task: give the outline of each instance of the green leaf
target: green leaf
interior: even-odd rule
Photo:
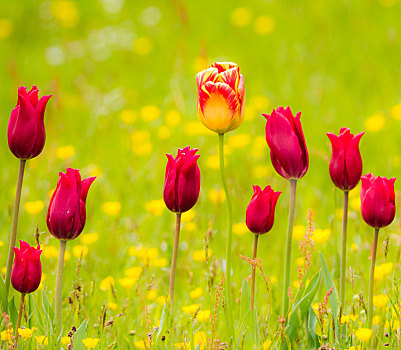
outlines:
[[[331,295],[329,296],[329,300],[331,308],[335,323],[335,330],[337,336],[338,334],[338,314],[339,310],[338,305],[338,294],[333,280],[329,272],[327,265],[323,256],[321,252],[320,251],[320,256],[323,272],[324,277],[327,291],[333,287],[333,289]]]
[[[9,311],[10,321],[14,330],[14,334],[15,334],[17,321],[18,319],[18,310],[15,303],[15,295],[13,295],[9,302],[9,308],[8,306]]]
[[[159,341],[159,337],[161,342],[161,338],[160,337],[165,330],[167,326],[166,317],[167,311],[166,313],[167,302],[168,301],[166,301],[163,307],[162,314],[160,319],[160,323],[158,329],[157,335],[156,338],[156,345]]]
[[[36,324],[39,329],[41,334],[42,334],[45,332],[45,328],[44,321],[42,315],[42,313],[38,311],[38,309],[32,294],[28,294],[30,295],[28,296],[32,306],[35,316],[37,322]]]
[[[240,302],[240,320],[243,320],[246,315],[247,315],[250,308],[250,295],[247,281],[245,278],[242,285],[241,299]]]
[[[3,312],[7,312],[7,302],[6,287],[4,282],[2,278],[0,278],[0,307]]]
[[[87,322],[88,321],[84,320],[73,336],[74,350],[83,350],[84,346],[82,340],[86,338],[87,328]]]
[[[300,326],[300,320],[305,321],[308,315],[309,309],[312,303],[314,297],[318,289],[320,284],[321,273],[320,271],[314,275],[306,289],[303,297],[297,305],[295,305],[289,319],[286,329],[286,333],[291,342],[296,339],[297,331]],[[286,345],[283,346],[286,348]]]
[[[320,346],[318,337],[315,330],[316,326],[317,320],[315,313],[312,307],[309,308],[308,323],[308,346],[310,350],[315,349],[319,347]]]

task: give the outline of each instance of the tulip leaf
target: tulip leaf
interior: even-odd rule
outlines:
[[[321,276],[321,272],[319,270],[313,277],[308,285],[302,298],[299,303],[294,306],[287,325],[286,329],[286,333],[291,343],[296,339],[297,331],[300,326],[300,320],[306,324],[308,313],[314,297],[319,287],[320,283]],[[283,348],[287,348],[287,344],[283,344]]]
[[[7,312],[7,300],[6,287],[4,282],[2,278],[0,278],[0,306],[2,311]]]
[[[17,321],[18,319],[18,310],[15,303],[15,295],[13,295],[9,302],[8,313],[10,317],[10,321],[14,330],[14,334],[15,334]]]
[[[331,295],[329,296],[329,300],[335,324],[335,330],[336,334],[340,334],[338,332],[338,294],[333,280],[331,276],[328,268],[324,258],[321,252],[320,251],[320,256],[323,272],[326,287],[327,291],[333,288]]]
[[[316,349],[320,346],[318,337],[315,330],[316,326],[317,320],[315,313],[312,307],[310,306],[309,310],[308,323],[308,348],[311,349]]]
[[[42,318],[42,313],[38,311],[38,309],[36,303],[32,294],[29,294],[29,299],[31,302],[32,307],[36,318],[37,323],[36,323],[38,327],[42,334],[43,334],[45,330],[43,316]]]
[[[86,338],[87,328],[87,322],[85,319],[75,333],[73,337],[74,350],[83,350],[83,344],[82,340]]]
[[[166,317],[167,311],[166,313],[167,302],[168,301],[166,301],[163,307],[162,314],[161,316],[159,325],[156,338],[156,344],[158,344],[159,340],[160,337],[165,330],[167,326]]]

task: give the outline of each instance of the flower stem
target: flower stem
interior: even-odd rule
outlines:
[[[20,203],[22,186],[23,182],[24,172],[26,160],[21,159],[20,162],[18,178],[14,207],[12,226],[10,241],[8,256],[6,274],[5,282],[6,288],[6,293],[7,307],[8,305],[8,298],[10,286],[11,274],[12,267],[14,255],[13,247],[15,247],[17,232],[18,220]]]
[[[16,336],[15,345],[15,349],[18,349],[18,337],[19,339],[18,329],[19,329],[21,325],[21,321],[24,308],[25,300],[25,293],[21,293],[21,298],[20,305],[17,322],[16,327]]]
[[[232,229],[232,206],[231,199],[227,183],[225,174],[224,155],[224,134],[219,134],[219,149],[220,167],[221,179],[224,189],[226,197],[227,209],[227,232],[226,255],[226,292],[227,308],[226,313],[228,330],[228,334],[231,339],[230,340],[234,342],[234,334],[233,315],[232,306],[231,283],[231,271]]]
[[[368,310],[368,328],[372,328],[373,316],[373,300],[374,278],[375,265],[376,261],[376,256],[378,240],[379,228],[375,228],[375,232],[373,245],[372,250],[371,265],[370,272],[369,289]]]
[[[174,347],[173,346],[174,340],[174,317],[175,303],[174,299],[175,287],[175,277],[177,258],[178,254],[179,242],[180,229],[181,221],[181,213],[177,212],[176,215],[176,220],[174,240],[173,253],[170,272],[169,292],[170,306],[170,348]]]
[[[290,179],[290,192],[289,213],[287,235],[286,249],[285,264],[285,277],[284,281],[283,302],[283,316],[286,317],[288,312],[289,304],[288,289],[289,289],[291,269],[292,240],[294,221],[295,213],[296,195],[296,191],[297,179]]]
[[[60,240],[60,246],[58,262],[57,271],[56,285],[55,300],[55,319],[57,334],[58,337],[62,329],[62,282],[63,278],[64,258],[67,241],[64,240]]]
[[[256,266],[252,265],[252,271],[251,290],[250,304],[250,308],[253,312],[254,308],[254,303],[255,285],[255,267]],[[257,248],[259,235],[257,234],[255,234],[254,240],[253,257],[253,261],[255,261],[257,254]]]
[[[181,220],[181,213],[176,213],[176,219],[175,234],[174,239],[173,254],[170,273],[169,295],[170,297],[170,307],[172,318],[174,314],[175,303],[174,302],[175,278],[175,275],[177,259],[179,243],[180,228]]]
[[[341,263],[341,267],[340,290],[340,302],[343,308],[343,312],[344,312],[345,300],[345,285],[346,263],[346,256],[347,236],[347,232],[348,210],[348,206],[349,192],[344,190],[343,216],[342,237],[342,242]]]

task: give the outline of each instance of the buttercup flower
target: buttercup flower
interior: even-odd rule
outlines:
[[[210,67],[196,75],[197,89],[198,93],[197,102],[197,113],[200,120],[207,128],[219,134],[222,134],[235,129],[240,126],[243,120],[245,100],[245,94],[244,81],[243,77],[240,73],[238,65],[226,62],[222,63],[215,62]]]
[[[362,161],[359,146],[360,140],[364,133],[359,133],[354,136],[348,128],[341,128],[338,136],[332,133],[327,133],[332,145],[332,155],[329,167],[330,176],[334,184],[340,189],[344,191],[349,191],[356,187],[362,174]]]
[[[42,251],[39,244],[37,248],[32,247],[27,243],[23,241],[20,241],[20,250],[14,246],[15,258],[11,274],[11,283],[14,289],[25,294],[34,292],[39,287],[42,276],[42,269],[40,257]]]
[[[361,177],[362,184],[360,196],[361,200],[361,213],[364,220],[367,224],[375,228],[381,228],[389,225],[393,220],[395,216],[395,198],[394,185],[396,178],[376,177],[370,173]]]
[[[39,91],[36,86],[33,86],[31,90],[27,91],[26,87],[20,87],[18,90],[18,99],[16,107],[12,110],[8,125],[8,129],[7,134],[9,147],[14,156],[20,159],[30,159],[36,157],[42,152],[45,142],[46,134],[45,136],[44,116],[46,105],[51,96],[52,95],[43,96],[39,101],[38,96]]]
[[[270,155],[273,166],[280,175],[287,179],[299,179],[303,177],[308,170],[309,160],[304,136],[300,120],[301,111],[294,117],[289,107],[285,109],[282,106],[272,111],[271,115],[263,114],[266,119],[266,126],[265,130],[267,143],[270,149]]]
[[[192,149],[192,151],[189,146],[183,149],[179,149],[175,160],[172,155],[167,154],[168,162],[166,168],[163,197],[166,205],[171,212],[183,212],[187,211],[193,207],[197,201],[200,189],[200,171],[197,162],[199,155],[194,155],[199,149]]]
[[[47,219],[47,225],[50,232],[53,236],[61,240],[71,240],[77,237],[82,231],[85,225],[86,217],[86,200],[88,191],[95,177],[90,177],[86,179],[82,180],[78,169],[67,168],[66,173],[60,172],[57,187],[51,198],[48,210]]]
[[[274,222],[274,218],[275,208],[278,198],[281,192],[274,192],[271,186],[264,187],[263,192],[259,186],[253,186],[254,193],[250,202],[247,208],[246,215],[246,225],[248,226],[249,230],[256,234],[260,234],[267,233],[272,227]]]

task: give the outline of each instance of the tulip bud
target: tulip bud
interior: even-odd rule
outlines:
[[[349,191],[356,187],[362,174],[362,161],[359,149],[359,142],[364,133],[359,133],[354,136],[348,128],[341,128],[338,136],[332,133],[327,133],[332,145],[332,155],[329,167],[330,176],[334,184],[343,191]]]
[[[271,186],[264,187],[263,192],[259,186],[253,186],[254,193],[246,211],[246,224],[250,231],[256,234],[263,234],[268,232],[272,228],[274,221],[274,217],[276,204],[281,192],[274,192]]]
[[[367,224],[375,228],[381,228],[389,225],[393,220],[395,216],[395,196],[394,185],[396,178],[376,177],[370,173],[361,177],[361,181],[362,183],[360,195],[361,201],[361,213],[364,220]]]
[[[8,125],[8,144],[10,149],[14,156],[20,159],[30,159],[39,155],[43,149],[45,142],[46,134],[45,136],[44,116],[46,105],[51,96],[51,95],[44,96],[38,101],[38,94],[39,90],[34,85],[29,92],[25,87],[20,87],[18,90],[18,101],[16,107],[12,110]]]
[[[11,282],[14,289],[21,293],[32,293],[39,287],[42,275],[42,269],[40,257],[42,251],[39,244],[37,248],[32,247],[27,243],[23,241],[20,241],[20,250],[14,246],[15,258],[11,274]]]
[[[47,225],[50,232],[53,236],[61,240],[71,240],[76,238],[82,231],[85,225],[86,217],[86,200],[88,191],[95,177],[88,178],[81,181],[79,170],[75,169],[67,168],[66,173],[60,172],[57,187],[51,198],[48,210],[47,219]]]
[[[189,146],[179,150],[175,159],[169,154],[167,154],[168,161],[166,168],[163,197],[166,205],[171,212],[179,212],[181,213],[187,211],[193,207],[197,201],[200,189],[200,171],[197,162],[199,155],[194,155],[199,149],[192,149],[192,151]]]
[[[219,134],[222,134],[235,129],[240,126],[243,120],[245,96],[244,79],[240,73],[238,65],[234,63],[219,63],[215,62],[210,67],[196,75],[197,89],[198,93],[197,102],[197,113],[200,120],[207,128]]]
[[[271,115],[263,114],[266,119],[266,126],[265,130],[267,143],[270,149],[270,155],[273,166],[280,175],[287,179],[299,179],[303,177],[308,170],[309,160],[304,136],[300,120],[301,111],[294,117],[289,107],[286,109],[280,107],[272,111]]]

